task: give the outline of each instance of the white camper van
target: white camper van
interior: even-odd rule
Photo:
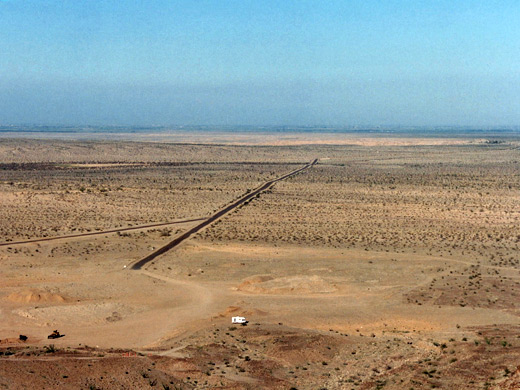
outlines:
[[[232,318],[232,324],[237,324],[246,325],[248,321],[247,321],[245,317],[237,316],[233,317]]]

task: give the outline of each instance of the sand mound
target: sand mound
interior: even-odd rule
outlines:
[[[7,300],[17,303],[58,303],[65,302],[68,300],[62,296],[58,294],[54,294],[49,292],[33,290],[25,290],[21,292],[16,292],[11,294],[7,296]]]
[[[128,316],[138,311],[137,309],[123,304],[106,302],[108,303],[79,304],[77,305],[65,305],[42,307],[38,307],[27,309],[18,309],[13,311],[13,313],[33,321],[40,325],[62,324],[65,323],[71,324],[102,323],[119,321]]]
[[[255,275],[257,276],[253,276],[246,279],[239,285],[237,289],[241,291],[247,291],[247,289],[251,286],[252,286],[266,282],[274,279],[275,278],[269,275]]]
[[[254,276],[243,281],[237,288],[240,291],[251,293],[264,294],[273,294],[318,293],[330,293],[336,291],[336,287],[316,275],[308,276],[294,276],[278,278],[274,278],[270,276],[262,275]]]
[[[5,339],[0,339],[0,345],[6,345],[19,344],[23,344],[26,343],[18,338],[7,338]]]
[[[242,307],[238,306],[229,306],[226,310],[218,314],[219,315],[213,318],[218,318],[218,317],[222,318],[234,316],[248,316],[265,315],[268,313],[267,312],[257,309],[243,309]]]

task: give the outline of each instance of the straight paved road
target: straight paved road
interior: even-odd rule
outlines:
[[[177,246],[194,234],[214,222],[240,205],[254,197],[258,194],[268,189],[276,183],[289,177],[308,169],[317,163],[318,159],[316,159],[302,167],[277,178],[267,182],[252,192],[245,195],[230,205],[222,209],[198,225],[194,227],[144,258],[138,261],[131,266],[131,270],[140,270],[143,266],[157,257],[163,254]]]

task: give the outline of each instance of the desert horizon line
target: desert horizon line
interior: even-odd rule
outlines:
[[[451,129],[472,130],[507,130],[520,131],[520,124],[516,125],[463,125],[447,124],[429,125],[395,124],[388,125],[382,124],[369,124],[339,125],[315,124],[310,125],[300,124],[192,124],[118,124],[102,123],[98,124],[92,123],[73,124],[61,123],[0,123],[0,131],[6,131],[6,128],[26,129],[35,128],[64,128],[79,129],[83,128],[102,129],[150,129],[183,130],[187,129],[196,130],[218,130],[217,128],[238,130],[242,129],[247,130],[266,129],[279,130],[302,129],[359,130],[396,130],[400,129],[407,130],[447,130]]]

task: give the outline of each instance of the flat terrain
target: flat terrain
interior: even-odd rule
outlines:
[[[0,141],[0,238],[0,283],[0,388],[129,389],[133,388],[414,389],[517,389],[520,385],[520,140],[512,138],[452,139],[355,137],[343,139],[334,134],[326,145],[310,137],[272,139],[260,146],[258,140],[220,138],[223,143],[191,143],[7,139]],[[199,223],[195,222],[23,244],[17,241],[208,217],[265,183],[305,165],[317,157],[318,165],[275,184],[137,271],[129,267]],[[243,314],[251,322],[245,327],[231,326],[230,317]],[[58,328],[66,337],[48,341],[46,335]],[[19,333],[28,336],[27,342],[18,340]]]

